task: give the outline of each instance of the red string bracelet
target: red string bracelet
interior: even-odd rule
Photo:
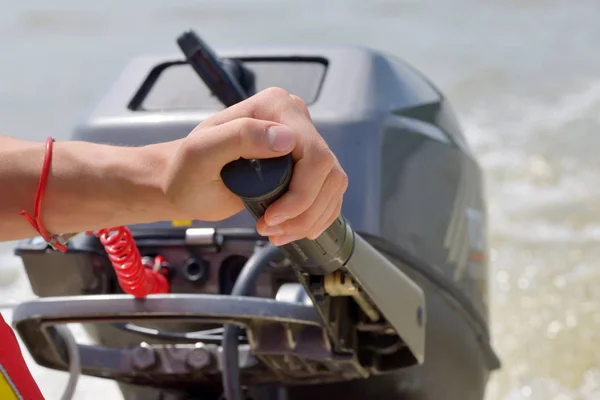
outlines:
[[[42,206],[51,165],[54,139],[52,137],[48,137],[46,143],[45,154],[41,173],[36,194],[34,209],[34,218],[26,210],[22,210],[20,214],[25,217],[30,224],[53,249],[65,252],[67,251],[67,247],[61,242],[61,235],[52,235],[48,233],[42,221]]]
[[[97,234],[107,253],[117,275],[121,288],[126,292],[140,298],[152,293],[168,293],[170,289],[168,280],[160,269],[156,270],[148,268],[143,264],[137,245],[128,228],[123,226],[109,229],[102,229]],[[42,205],[51,165],[54,139],[49,136],[46,141],[46,149],[40,178],[36,194],[33,217],[24,209],[21,213],[52,249],[67,252],[66,242],[76,234],[50,235],[44,226],[42,219]],[[155,260],[159,265],[166,260],[158,255]],[[110,231],[117,231],[117,234],[110,235]]]

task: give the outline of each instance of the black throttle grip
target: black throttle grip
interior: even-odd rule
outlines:
[[[221,172],[221,177],[226,187],[242,199],[246,208],[257,221],[261,218],[269,206],[283,195],[288,189],[291,180],[293,169],[293,160],[290,154],[281,157],[258,160],[239,159],[226,165]],[[280,247],[288,257],[305,272],[316,275],[321,275],[330,273],[344,266],[351,257],[354,247],[354,232],[341,214],[327,230],[314,240],[302,239]]]

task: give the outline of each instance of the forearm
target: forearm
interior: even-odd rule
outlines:
[[[172,208],[165,197],[161,186],[167,161],[163,150],[175,143],[133,148],[118,147],[82,142],[55,142],[51,167],[41,211],[43,224],[50,233],[71,233],[129,224],[150,222],[174,218]],[[45,152],[45,143],[24,141],[0,135],[0,241],[21,239],[38,235],[19,211],[25,208],[33,217],[35,197]]]

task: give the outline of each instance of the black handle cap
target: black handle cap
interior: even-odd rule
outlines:
[[[221,177],[226,187],[242,199],[248,209],[253,215],[257,219],[263,216],[268,206],[271,204],[287,191],[292,174],[293,166],[293,161],[291,155],[289,154],[281,157],[257,160],[239,159],[228,164],[221,170]]]

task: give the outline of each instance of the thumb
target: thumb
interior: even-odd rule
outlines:
[[[284,125],[273,122],[249,118],[239,118],[211,128],[206,132],[200,135],[211,143],[207,143],[211,150],[212,159],[220,165],[224,165],[239,158],[256,159],[272,158],[281,156],[289,153],[293,150],[297,143],[298,136],[292,129]]]

